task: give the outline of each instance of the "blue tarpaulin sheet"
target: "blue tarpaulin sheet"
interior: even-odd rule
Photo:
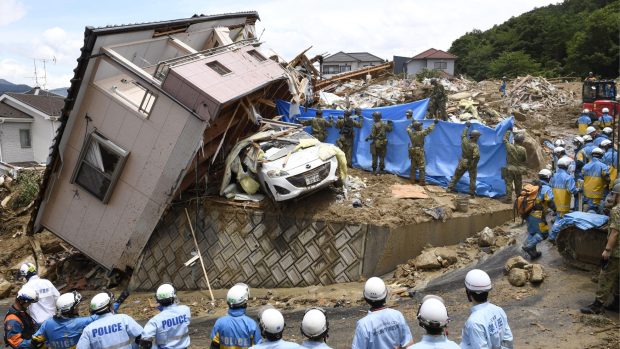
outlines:
[[[384,107],[363,109],[361,114],[364,118],[362,129],[356,130],[353,146],[353,167],[371,171],[371,162],[370,143],[364,140],[370,134],[373,122],[372,113],[380,110],[383,120],[392,120],[395,128],[388,135],[388,144],[385,162],[385,171],[405,177],[410,177],[410,163],[408,152],[410,141],[406,129],[412,122],[405,117],[405,110],[413,109],[413,118],[422,122],[425,129],[434,121],[424,119],[429,100],[425,99],[409,103]],[[502,141],[505,133],[513,124],[515,120],[511,117],[504,120],[493,129],[481,124],[472,124],[471,129],[477,129],[482,133],[479,141],[481,157],[478,166],[476,194],[491,197],[505,196],[505,184],[501,176],[501,169],[506,163],[506,151]],[[461,136],[465,124],[440,121],[434,131],[426,137],[425,147],[426,161],[426,182],[446,187],[450,181],[461,155]],[[278,113],[287,121],[307,120],[315,116],[316,109],[300,107],[299,115],[288,115],[291,108],[289,101],[276,100]],[[467,172],[457,184],[456,189],[461,192],[469,192],[469,176]],[[334,144],[340,136],[334,122],[334,127],[329,128],[326,142]],[[323,117],[327,119],[332,116],[334,120],[343,115],[343,110],[323,109]],[[305,130],[311,133],[309,125]]]
[[[601,227],[606,224],[609,218],[608,216],[591,213],[581,212],[577,211],[566,214],[560,219],[556,221],[553,225],[551,229],[550,236],[551,239],[555,239],[559,232],[569,226],[574,226],[582,230],[586,230]]]

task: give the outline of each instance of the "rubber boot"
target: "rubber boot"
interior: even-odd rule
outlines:
[[[600,314],[604,312],[603,304],[600,301],[596,300],[593,303],[587,306],[580,309],[581,313],[588,314]]]
[[[419,185],[421,186],[425,186],[426,185],[425,180],[425,178],[421,178],[419,181]]]
[[[528,254],[531,260],[534,260],[540,257],[541,256],[541,252],[537,251],[535,245],[530,247],[524,245],[523,247],[522,245],[522,250]]]
[[[476,194],[475,196],[475,192],[469,192],[470,199],[471,198],[475,198]]]
[[[372,170],[373,175],[377,175],[376,167],[373,167]]]
[[[617,313],[619,310],[620,304],[619,297],[617,294],[614,298],[614,300],[608,305],[604,307],[606,309]]]

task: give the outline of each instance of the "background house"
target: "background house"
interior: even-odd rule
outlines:
[[[413,76],[425,68],[429,70],[441,70],[450,76],[454,76],[454,70],[455,62],[458,57],[447,52],[431,48],[407,60],[405,65],[403,62],[403,57],[398,56],[394,56],[394,74],[405,73],[409,77]]]
[[[58,119],[61,114],[65,98],[36,88],[24,93],[6,93],[0,96],[0,162],[15,165],[45,164],[49,154],[49,150],[59,125]]]
[[[322,73],[324,78],[329,78],[337,74],[353,71],[364,67],[382,64],[385,62],[383,59],[367,52],[363,52],[345,53],[341,51],[323,59],[322,68]]]

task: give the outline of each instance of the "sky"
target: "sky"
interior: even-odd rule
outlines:
[[[261,19],[256,26],[265,51],[272,50],[288,60],[312,45],[308,55],[366,51],[389,61],[394,55],[411,57],[429,48],[448,50],[453,40],[474,29],[485,30],[530,10],[560,1],[536,0],[501,1],[497,0],[372,0],[330,0],[297,1],[274,0],[253,1],[187,0],[123,0],[88,1],[84,0],[0,0],[0,79],[32,86],[37,85],[50,89],[69,86],[83,42],[84,27],[89,26],[97,27],[187,18],[195,14],[215,14],[256,10]]]

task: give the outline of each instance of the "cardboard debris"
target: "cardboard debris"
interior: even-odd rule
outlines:
[[[424,199],[429,198],[424,189],[424,188],[418,185],[404,184],[406,185],[395,184],[391,186],[391,191],[394,198],[405,199]]]

